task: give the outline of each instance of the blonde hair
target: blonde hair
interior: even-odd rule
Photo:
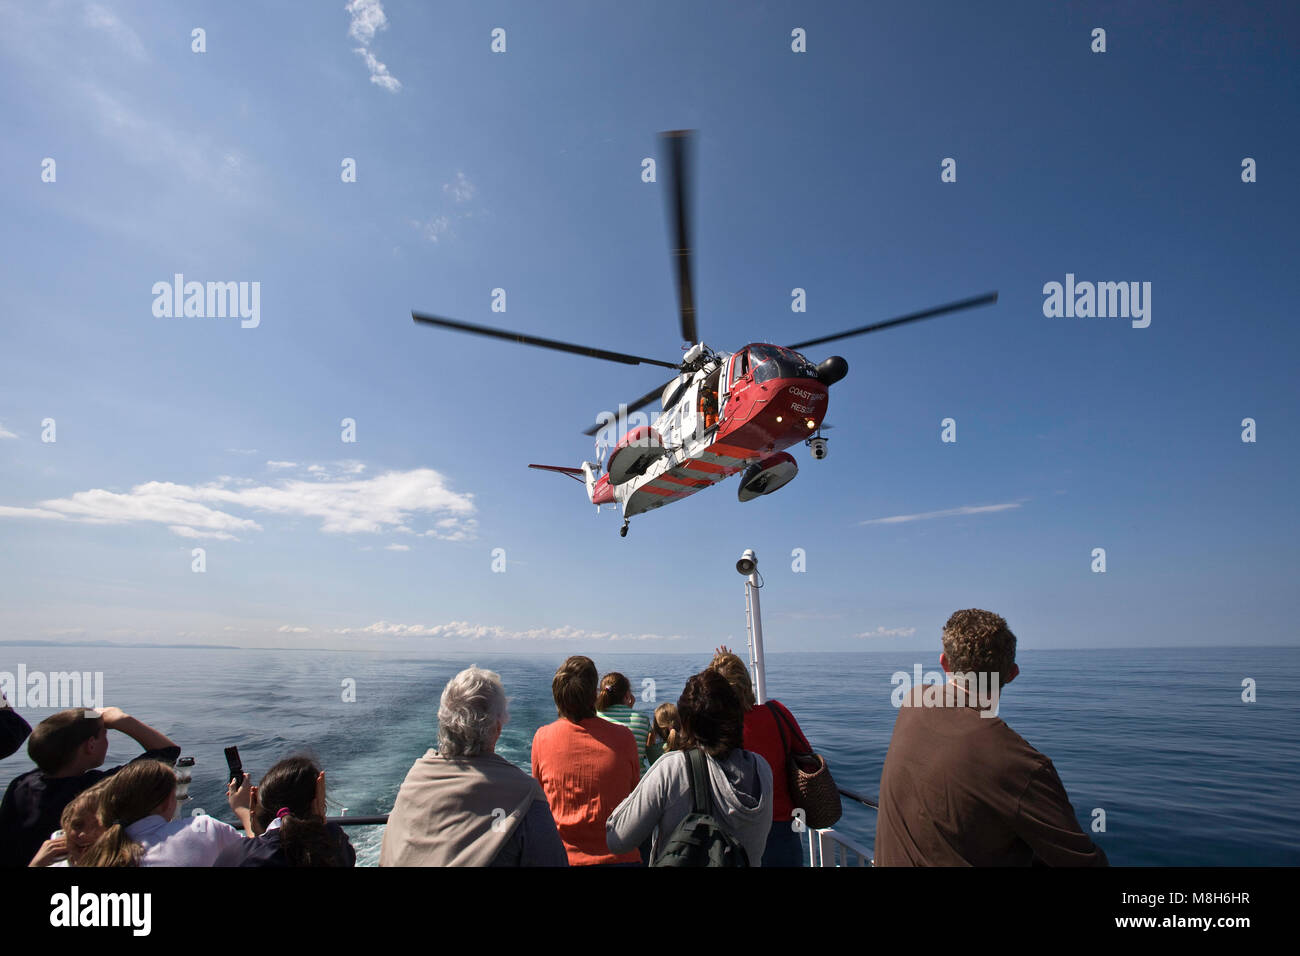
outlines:
[[[86,814],[90,814],[98,818],[98,810],[103,792],[108,782],[108,778],[97,783],[74,797],[65,807],[60,816],[60,827],[66,832],[71,829],[76,819]]]
[[[100,800],[98,815],[105,832],[83,857],[81,865],[96,867],[127,867],[138,866],[145,850],[142,844],[130,838],[125,831],[128,826],[150,815],[174,793],[177,783],[175,772],[169,764],[155,760],[136,760],[123,767],[106,782]]]
[[[681,750],[681,725],[676,705],[668,701],[657,706],[654,712],[651,726],[646,738],[646,750],[651,747],[656,736],[663,739],[665,744],[665,751]]]
[[[709,667],[723,676],[733,689],[740,700],[744,713],[751,710],[756,706],[756,701],[747,667],[739,657],[733,653],[720,653],[715,655]]]

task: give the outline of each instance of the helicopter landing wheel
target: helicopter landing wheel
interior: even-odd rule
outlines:
[[[621,537],[626,537],[628,531],[629,523],[626,519],[619,531]]]

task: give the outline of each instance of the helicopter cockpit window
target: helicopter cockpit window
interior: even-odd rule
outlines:
[[[816,377],[816,368],[802,355],[789,349],[768,345],[749,346],[748,352],[754,371],[754,381],[759,383],[777,378]]]
[[[742,351],[736,355],[732,365],[730,384],[734,385],[737,381],[745,375],[748,368],[748,352]]]

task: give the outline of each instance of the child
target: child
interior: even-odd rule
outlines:
[[[45,842],[30,863],[31,867],[57,866],[78,866],[86,852],[103,833],[104,829],[98,817],[99,804],[107,780],[93,786],[72,799],[64,809],[60,819],[61,829]]]
[[[57,828],[63,810],[74,797],[122,769],[98,770],[106,758],[109,729],[125,733],[146,749],[137,759],[160,760],[172,765],[180,757],[180,748],[164,735],[116,707],[101,710],[81,709],[64,710],[44,720],[32,731],[27,744],[28,754],[38,768],[12,779],[0,805],[0,866],[26,867],[51,832]]]
[[[645,742],[645,752],[648,763],[652,765],[663,753],[680,749],[680,722],[676,705],[672,703],[662,703],[655,709],[653,722]]]

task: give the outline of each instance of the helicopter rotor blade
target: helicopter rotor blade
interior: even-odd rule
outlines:
[[[465,323],[413,311],[412,316],[415,321],[432,325],[532,346],[546,348],[629,365],[648,364],[676,370],[680,364],[559,341],[507,330]]]
[[[653,401],[659,399],[666,387],[677,379],[673,378],[668,380],[626,406],[626,412],[630,413],[638,410]],[[583,431],[585,436],[593,436],[604,427],[600,422]]]
[[[684,341],[694,344],[698,341],[698,334],[693,287],[693,249],[691,236],[690,203],[691,186],[688,155],[695,131],[675,130],[661,134],[661,138],[668,151],[670,181],[668,200],[673,263],[679,306],[681,335]]]
[[[958,311],[996,303],[998,299],[998,291],[988,293],[933,308],[909,314],[847,331],[797,343],[787,347],[793,350],[798,350],[846,338],[869,333]]]

